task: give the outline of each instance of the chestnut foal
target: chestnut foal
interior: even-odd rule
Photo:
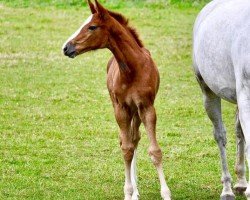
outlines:
[[[165,181],[162,164],[162,153],[156,139],[156,115],[154,106],[154,102],[159,86],[159,74],[157,68],[152,59],[148,50],[144,48],[135,30],[128,26],[128,20],[120,14],[109,11],[102,6],[97,0],[95,0],[95,5],[88,0],[88,3],[92,14],[79,29],[79,30],[68,39],[63,46],[63,50],[65,55],[71,58],[91,50],[107,48],[115,55],[109,60],[107,71],[107,85],[114,109],[116,120],[120,129],[120,143],[125,162],[125,184],[124,188],[125,200],[138,199],[139,195],[136,184],[136,149],[140,138],[139,127],[142,121],[146,129],[150,141],[149,154],[157,170],[161,186],[161,195],[164,200],[170,200],[170,192]]]

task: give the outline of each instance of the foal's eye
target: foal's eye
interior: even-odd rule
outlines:
[[[98,26],[90,26],[88,29],[92,31],[98,28],[96,27]]]

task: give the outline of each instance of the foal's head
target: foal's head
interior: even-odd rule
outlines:
[[[71,58],[73,58],[79,55],[88,51],[108,47],[109,38],[112,31],[117,24],[116,21],[123,26],[137,43],[141,48],[143,45],[134,29],[128,26],[128,20],[120,14],[110,11],[106,9],[96,0],[95,1],[95,5],[88,0],[88,4],[92,14],[88,18],[80,28],[65,42],[62,48],[65,55]]]
[[[109,28],[111,25],[111,18],[108,12],[97,0],[95,0],[95,5],[88,0],[88,2],[90,9],[92,13],[78,30],[65,42],[62,48],[65,55],[71,58],[73,58],[77,56],[88,51],[107,47],[108,38],[109,32]]]

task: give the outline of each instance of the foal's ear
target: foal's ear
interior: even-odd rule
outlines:
[[[92,14],[96,13],[96,10],[94,4],[89,0],[87,0],[88,4]]]
[[[107,10],[96,0],[95,1],[96,8],[95,6],[95,8],[97,12],[102,19],[106,19],[109,14]]]

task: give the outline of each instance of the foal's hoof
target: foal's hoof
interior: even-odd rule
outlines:
[[[235,200],[235,196],[230,194],[228,194],[221,196],[221,198],[219,199],[224,200]]]
[[[163,197],[163,200],[171,200],[171,197],[169,196],[165,196],[167,197]]]
[[[171,196],[170,191],[164,191],[166,192],[161,192],[161,196],[163,200],[171,200]]]
[[[139,200],[139,194],[138,190],[134,192],[133,191],[132,200]]]
[[[125,200],[132,200],[132,197],[130,195],[126,195],[124,199]]]
[[[250,192],[248,188],[245,192],[245,197],[246,195],[247,200],[250,200]]]
[[[132,196],[132,200],[139,200],[139,197],[137,196]]]

